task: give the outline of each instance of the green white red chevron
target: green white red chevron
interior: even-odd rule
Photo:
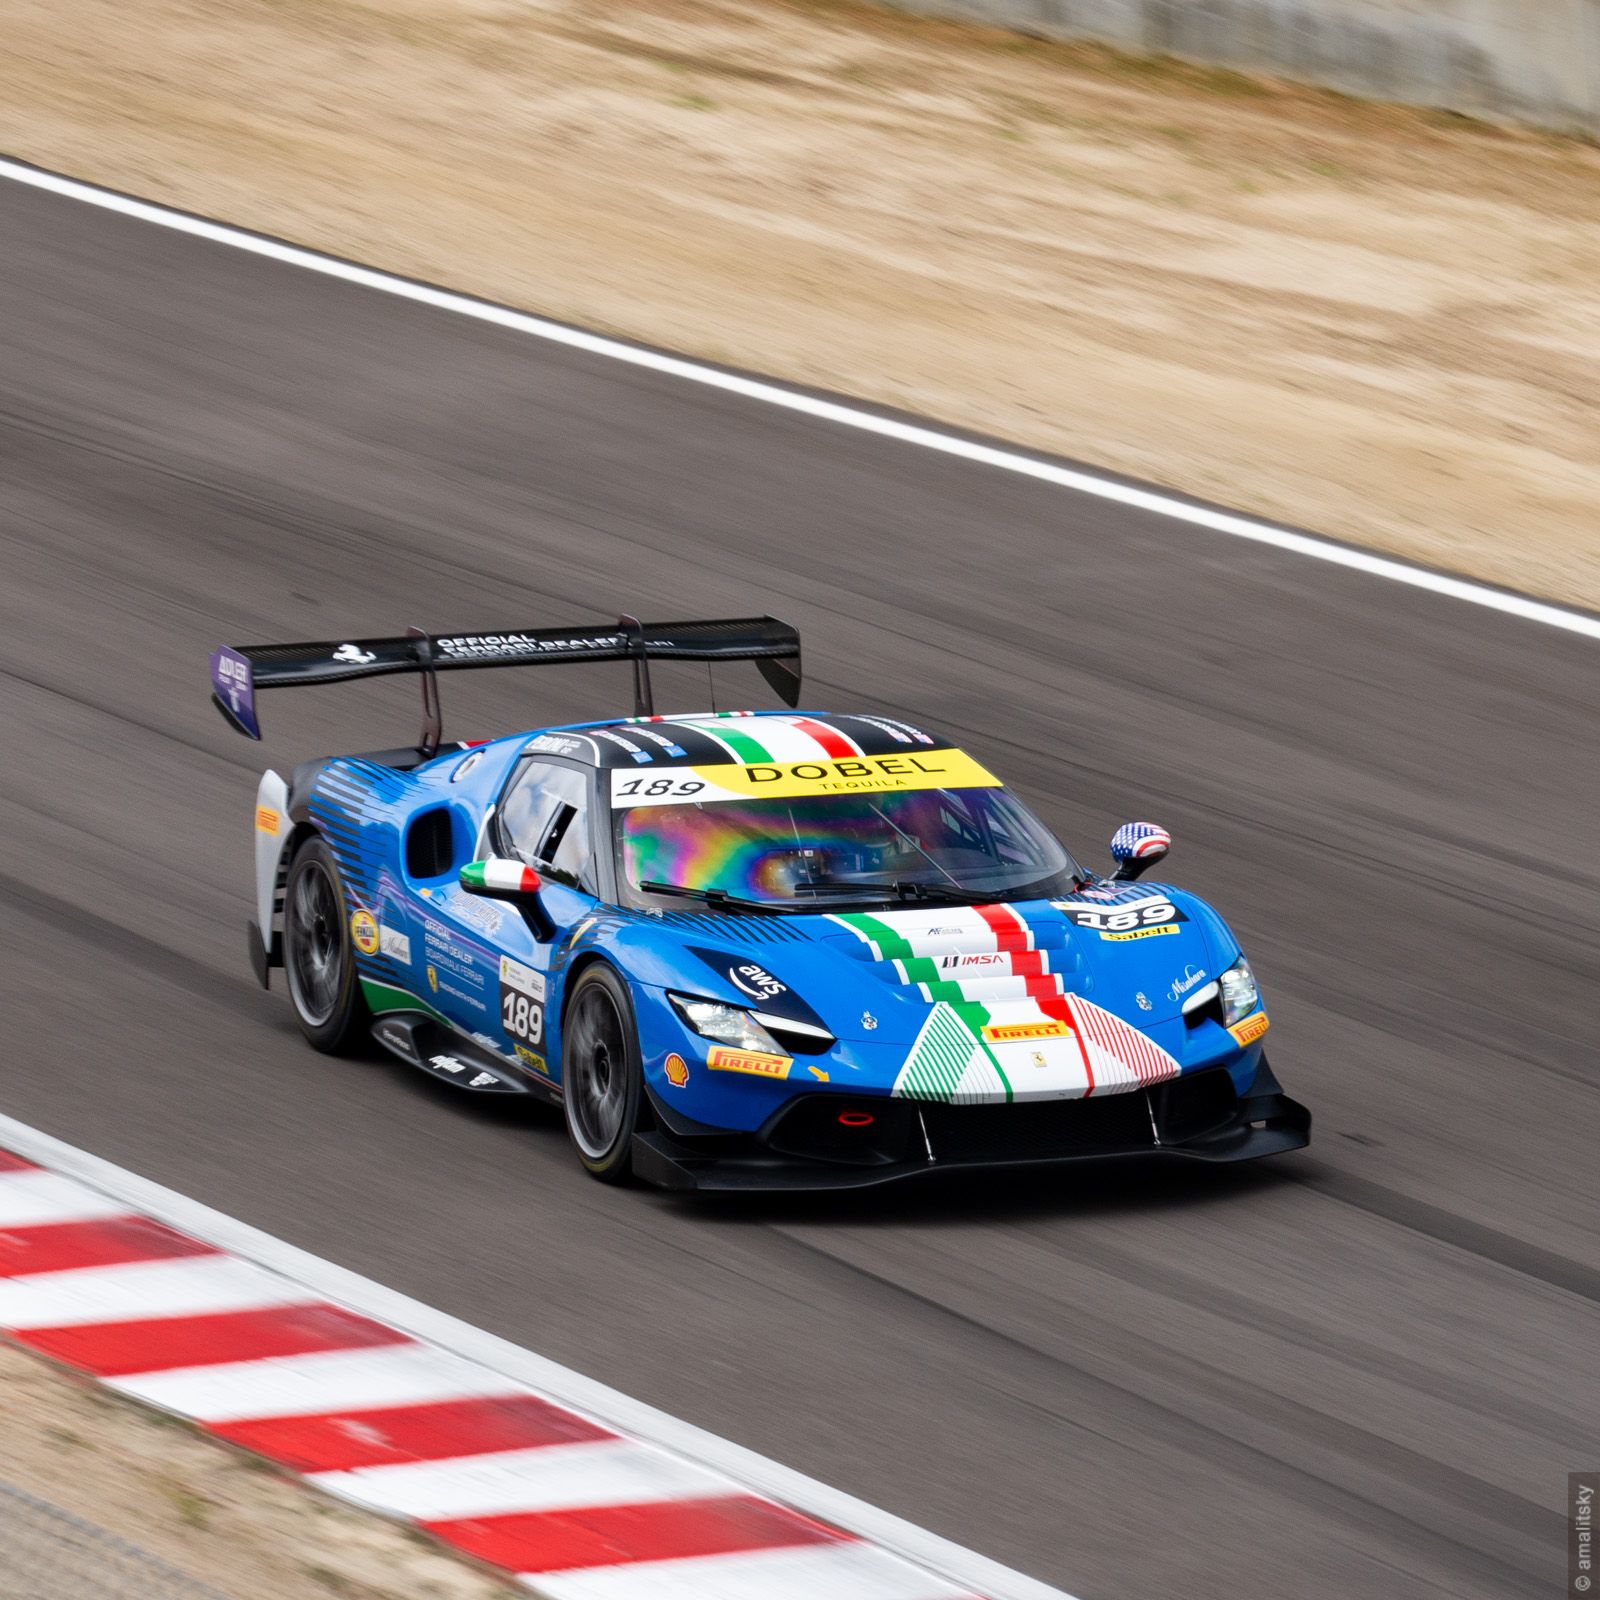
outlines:
[[[1052,963],[1052,950],[1035,948],[1043,936],[1008,905],[839,914],[831,919],[863,941],[877,961],[903,985],[914,987],[933,1006],[893,1086],[898,1097],[962,1104],[1071,1098],[1131,1091],[1178,1076],[1179,1062],[1146,1034],[1081,995],[1068,992]]]

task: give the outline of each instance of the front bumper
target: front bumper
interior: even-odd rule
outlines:
[[[1176,1157],[1215,1163],[1242,1161],[1302,1148],[1310,1142],[1310,1111],[1284,1094],[1264,1056],[1247,1095],[1238,1095],[1226,1067],[1209,1068],[1151,1088],[1101,1098],[964,1106],[824,1094],[803,1095],[785,1104],[754,1136],[674,1131],[664,1124],[634,1137],[633,1168],[639,1178],[668,1189],[713,1192],[762,1190],[825,1191],[861,1188],[964,1171],[1026,1169],[1131,1157]],[[852,1126],[841,1122],[841,1112],[870,1119]]]

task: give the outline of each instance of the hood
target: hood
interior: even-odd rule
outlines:
[[[1107,885],[1065,899],[984,906],[938,906],[774,919],[722,919],[721,937],[685,940],[685,968],[705,977],[702,991],[779,1015],[818,1016],[840,1040],[892,1056],[895,1094],[914,1098],[965,1101],[1054,1098],[1131,1089],[1178,1075],[1179,1061],[1150,1035],[1170,1033],[1186,997],[1214,978],[1208,907],[1160,885]],[[726,936],[758,920],[763,923],[758,947]]]

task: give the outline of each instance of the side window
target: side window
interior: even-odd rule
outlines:
[[[499,811],[500,826],[513,855],[558,880],[574,884],[592,893],[597,892],[591,858],[588,819],[588,787],[585,772],[537,760],[527,765]]]

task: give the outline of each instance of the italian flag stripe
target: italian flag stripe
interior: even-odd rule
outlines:
[[[745,731],[732,727],[726,722],[720,722],[716,727],[708,726],[702,723],[686,724],[722,744],[733,756],[736,761],[746,764],[757,763],[771,763],[773,759],[766,747]]]
[[[983,1028],[991,1021],[991,1014],[988,1008],[981,1003],[968,1001],[955,1004],[950,1007],[970,1029],[973,1039],[985,1055],[1004,1088],[1006,1101],[1010,1102],[1013,1098],[1012,1086],[995,1053],[983,1036]]]
[[[1003,1089],[1006,1101],[1013,1100],[1013,1090],[994,1053],[981,1037],[981,1029],[989,1014],[980,1004],[936,1004],[894,1091],[904,1097],[950,1103],[973,1097],[970,1087],[967,1096],[960,1095],[962,1081],[968,1077],[979,1050]]]
[[[1049,999],[1040,999],[1036,1002],[1040,1011],[1052,1019],[1066,1022],[1071,1029],[1072,1037],[1079,1052],[1085,1074],[1086,1086],[1083,1098],[1089,1098],[1095,1091],[1095,1079],[1086,1044],[1068,999],[1063,994]]]
[[[816,741],[829,758],[844,759],[860,756],[863,752],[855,742],[836,730],[812,719],[806,718],[795,718],[792,723],[793,727]]]
[[[972,1041],[959,1019],[946,1008],[940,1007],[931,1016],[903,1080],[903,1091],[913,1097],[948,1102],[952,1100],[971,1055]]]
[[[873,946],[880,960],[910,960],[913,956],[912,945],[890,925],[866,913],[843,913],[833,919],[844,923]]]
[[[1006,952],[1020,952],[1032,949],[1032,935],[1027,925],[1017,912],[1005,904],[974,907],[977,913],[995,934],[1000,950]]]

